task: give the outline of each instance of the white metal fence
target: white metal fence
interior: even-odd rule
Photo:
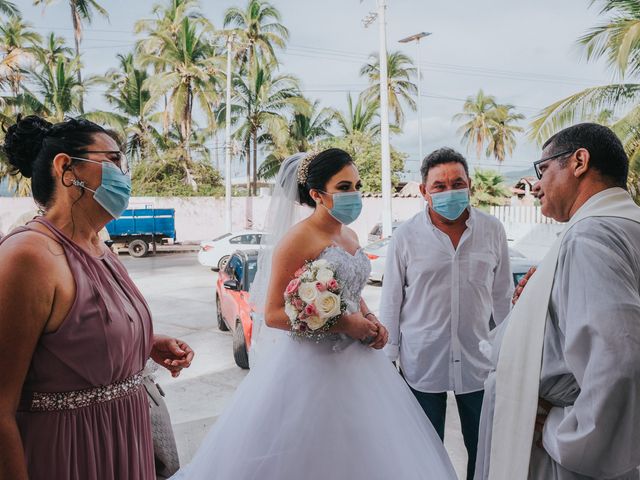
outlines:
[[[503,223],[547,224],[557,224],[558,222],[548,217],[543,216],[541,210],[541,206],[492,206],[490,209],[490,213],[498,218]]]

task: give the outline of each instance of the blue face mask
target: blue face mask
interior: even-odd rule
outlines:
[[[70,157],[74,159],[102,165],[102,177],[101,184],[95,191],[85,186],[85,182],[78,180],[74,180],[72,184],[90,191],[94,193],[94,200],[99,204],[115,219],[119,218],[126,209],[129,202],[131,191],[131,180],[129,175],[124,173],[115,165],[108,161],[100,162],[82,158]]]
[[[359,216],[362,210],[362,198],[360,192],[356,191],[357,192],[346,192],[334,193],[322,192],[332,196],[333,202],[333,207],[328,209],[331,216],[341,223],[347,225],[353,223]]]
[[[469,205],[469,188],[453,190],[430,194],[432,203],[431,208],[437,213],[447,219],[452,221],[458,219]]]

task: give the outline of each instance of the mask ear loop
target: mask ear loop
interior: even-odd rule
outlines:
[[[76,178],[69,183],[70,184],[65,183],[65,177],[64,179],[65,174],[67,171],[71,171],[72,167],[70,165],[66,165],[63,169],[63,174],[61,179],[61,183],[66,187],[68,188],[72,186],[75,186],[79,188],[88,190],[94,193],[95,193],[95,190],[91,189],[92,188],[87,187],[85,182]]]
[[[72,186],[84,187],[84,182],[74,179],[71,183],[67,184],[65,181],[65,177],[66,173],[71,171],[72,169],[71,165],[68,164],[63,167],[62,177],[61,178],[61,182],[63,186],[68,188]]]

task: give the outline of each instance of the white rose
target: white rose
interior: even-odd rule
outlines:
[[[320,293],[316,299],[314,303],[317,310],[321,318],[326,319],[332,318],[338,316],[341,312],[341,306],[340,297],[337,295],[328,291]]]
[[[328,282],[335,277],[333,273],[330,269],[326,268],[322,268],[320,269],[319,269],[316,275],[316,278],[319,282],[326,283]]]
[[[298,289],[298,295],[302,301],[308,304],[313,303],[317,296],[318,292],[315,283],[306,282],[302,282]]]
[[[320,328],[326,323],[325,319],[322,318],[317,316],[312,316],[305,319],[306,323],[312,331],[318,330]]]
[[[325,259],[319,259],[313,262],[313,266],[319,268],[325,268],[328,266],[329,262]]]
[[[289,319],[292,321],[296,319],[299,313],[296,309],[291,303],[287,302],[285,305],[285,312]]]

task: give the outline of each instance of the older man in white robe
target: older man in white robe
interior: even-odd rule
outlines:
[[[564,233],[533,275],[510,316],[496,331],[492,352],[495,369],[486,381],[476,471],[476,479],[503,480],[536,479],[578,480],[595,479],[638,480],[640,460],[640,211],[626,191],[628,161],[620,142],[610,129],[594,124],[579,124],[559,132],[545,143],[541,160],[535,163],[538,179],[534,191],[541,203],[543,214],[568,224]]]

